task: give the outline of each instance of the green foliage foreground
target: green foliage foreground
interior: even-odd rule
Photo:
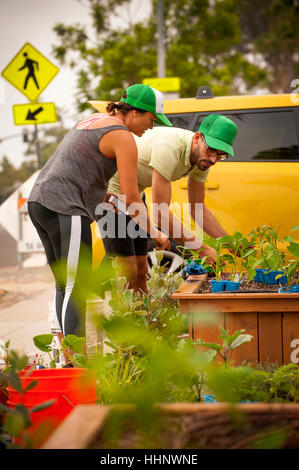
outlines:
[[[116,411],[112,416],[108,429],[114,439],[121,426],[121,414],[117,413],[118,405],[125,404],[135,405],[136,409],[134,416],[142,435],[142,445],[148,445],[153,433],[161,423],[161,414],[157,413],[156,405],[160,403],[191,402],[203,402],[205,394],[212,394],[216,400],[232,403],[246,401],[299,403],[299,367],[294,364],[279,366],[275,365],[268,369],[249,364],[236,367],[233,362],[233,351],[253,338],[243,330],[230,332],[220,327],[218,343],[195,342],[190,338],[183,337],[186,330],[186,318],[180,314],[178,303],[169,297],[182,281],[180,274],[164,274],[164,268],[160,264],[162,260],[162,253],[157,252],[158,265],[153,265],[149,282],[150,291],[147,296],[128,290],[125,278],[120,275],[115,261],[105,264],[98,275],[92,275],[94,286],[108,300],[109,310],[95,317],[96,326],[103,332],[105,346],[110,348],[108,352],[102,346],[98,347],[87,357],[83,352],[83,338],[66,337],[62,347],[74,350],[73,360],[76,366],[90,368],[97,372],[97,403],[103,405],[116,405]],[[0,410],[7,413],[5,425],[12,435],[17,436],[22,430],[30,426],[30,416],[24,406],[19,406],[12,410],[2,405]],[[0,375],[0,385],[9,383],[19,388],[18,371],[27,366],[28,361],[13,352],[7,355],[7,369]],[[48,355],[53,337],[49,335],[39,335],[34,338],[35,345]],[[214,315],[217,323],[217,312],[193,312],[199,322],[211,321]],[[204,352],[197,349],[198,344],[208,349]],[[41,406],[50,406],[48,402]],[[89,284],[88,275],[85,281]],[[56,363],[52,360],[50,366]],[[221,357],[220,364],[217,357]]]

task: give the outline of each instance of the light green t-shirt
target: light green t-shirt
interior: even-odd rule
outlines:
[[[171,182],[188,175],[193,179],[200,182],[204,182],[208,176],[209,170],[201,171],[197,166],[190,163],[190,155],[192,140],[194,133],[191,131],[179,128],[162,126],[164,127],[155,127],[145,132],[142,137],[134,136],[137,145],[138,153],[138,163],[137,168],[138,184],[138,188],[141,195],[146,188],[152,186],[152,178],[153,168],[157,171],[166,179]],[[108,191],[113,193],[120,194],[120,187],[117,172],[110,180],[109,184]]]

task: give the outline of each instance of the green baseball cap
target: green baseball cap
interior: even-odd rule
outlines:
[[[130,105],[137,108],[154,113],[157,117],[156,122],[161,125],[172,126],[171,122],[167,118],[163,113],[163,94],[159,91],[153,88],[148,85],[140,84],[136,84],[127,88],[124,93],[125,97],[123,96],[121,97],[121,101]]]
[[[217,150],[221,150],[227,153],[232,156],[234,156],[234,151],[232,145],[238,131],[238,126],[231,120],[225,116],[218,114],[212,114],[205,117],[197,130],[204,135],[208,146]]]

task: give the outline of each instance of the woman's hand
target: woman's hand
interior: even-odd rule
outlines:
[[[119,195],[114,193],[108,192],[106,192],[103,202],[109,202],[110,197],[113,196],[117,198],[119,197]]]

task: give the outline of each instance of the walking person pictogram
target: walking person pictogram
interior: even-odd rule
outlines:
[[[37,71],[39,70],[39,66],[38,62],[29,58],[27,52],[24,52],[23,55],[26,59],[23,66],[17,70],[20,71],[26,68],[28,68],[28,73],[25,79],[24,86],[24,91],[27,87],[27,85],[30,77],[33,79],[38,90],[39,86],[35,75],[35,66]]]

